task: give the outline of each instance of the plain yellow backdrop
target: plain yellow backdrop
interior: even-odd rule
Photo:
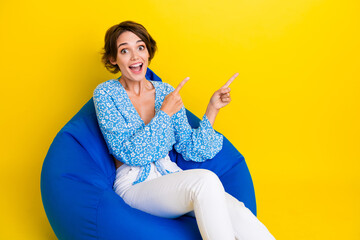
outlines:
[[[185,106],[199,117],[203,116],[210,96],[236,72],[241,74],[231,85],[232,103],[219,112],[214,128],[224,134],[245,157],[254,181],[258,207],[258,217],[278,239],[360,239],[360,126],[360,69],[360,2],[356,0],[333,1],[329,0],[221,0],[178,1],[168,0],[109,1],[20,1],[1,0],[0,5],[0,71],[1,75],[0,100],[1,124],[0,179],[1,183],[0,220],[0,239],[56,239],[47,220],[41,201],[40,188],[40,176],[42,164],[52,140],[65,123],[92,97],[93,90],[99,83],[118,76],[108,73],[99,60],[105,32],[111,26],[125,20],[137,21],[145,26],[158,43],[158,51],[150,66],[163,80],[175,86],[187,76],[192,77],[181,91]]]

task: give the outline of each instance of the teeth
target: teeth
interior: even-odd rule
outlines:
[[[132,65],[129,67],[137,67],[142,65],[142,63],[137,63],[139,64]]]

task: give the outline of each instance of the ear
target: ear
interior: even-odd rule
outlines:
[[[109,60],[112,65],[117,65],[116,61],[113,61],[115,60],[111,57],[109,57]]]

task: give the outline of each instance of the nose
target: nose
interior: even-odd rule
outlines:
[[[135,60],[138,59],[138,53],[137,55],[136,51],[132,51],[131,58],[131,60]]]

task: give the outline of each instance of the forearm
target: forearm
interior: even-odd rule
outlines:
[[[203,162],[214,157],[222,148],[222,135],[218,133],[213,129],[212,124],[208,118],[206,114],[204,114],[202,119],[199,124],[198,128],[192,128],[187,121],[184,108],[184,111],[179,115],[175,115],[174,121],[178,124],[174,124],[175,132],[176,143],[174,146],[176,151],[182,155],[186,161]],[[215,117],[214,111],[212,112],[210,107],[209,113]]]
[[[213,126],[217,115],[219,111],[220,110],[215,108],[209,103],[206,110],[206,113],[205,113],[211,124]]]

